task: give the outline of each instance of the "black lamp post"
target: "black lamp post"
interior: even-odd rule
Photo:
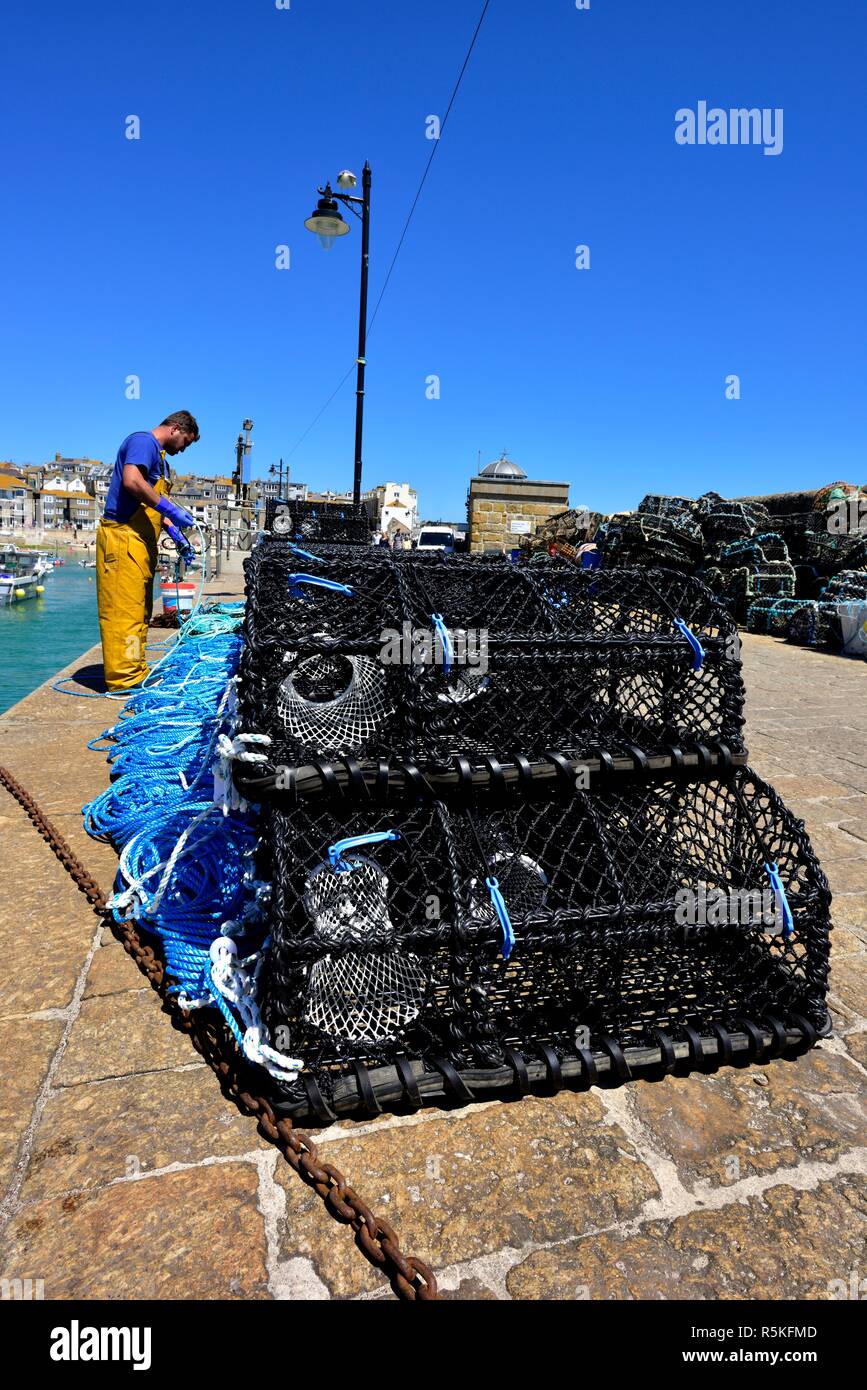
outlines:
[[[282,497],[283,493],[283,477],[284,467],[282,456],[279,460],[279,470],[277,464],[271,464],[269,471],[273,478],[276,473],[278,476],[278,496]],[[286,473],[288,484],[289,472],[287,467]]]
[[[244,433],[239,435],[236,444],[236,467],[233,477],[236,501],[247,501],[248,486],[244,478],[244,458],[250,454],[252,447],[250,436],[253,426],[253,420],[245,419],[242,426]]]
[[[360,504],[362,469],[362,444],[367,315],[371,170],[366,160],[362,175],[362,197],[354,196],[346,192],[333,192],[329,183],[317,190],[321,195],[317,207],[304,226],[317,235],[324,249],[329,250],[335,239],[348,233],[351,226],[342,218],[338,204],[342,204],[358,216],[362,223],[360,308],[357,363],[356,420],[353,499],[356,505]],[[350,171],[344,170],[337,177],[338,187],[343,191],[357,186],[357,179]]]

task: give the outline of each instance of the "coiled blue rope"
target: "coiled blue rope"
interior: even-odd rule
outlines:
[[[260,899],[268,889],[254,878],[254,855],[259,839],[257,812],[233,811],[215,802],[215,748],[234,730],[234,690],[242,643],[236,632],[244,609],[242,603],[199,612],[138,691],[130,697],[118,721],[90,744],[107,750],[113,778],[108,789],[83,808],[85,826],[92,835],[110,839],[121,851],[111,908],[116,920],[131,916],[161,940],[171,987],[186,1007],[213,1006],[221,1012],[244,1054],[286,1079],[293,1079],[301,1062],[278,1054],[270,1045],[255,1002],[258,976],[267,939]]]

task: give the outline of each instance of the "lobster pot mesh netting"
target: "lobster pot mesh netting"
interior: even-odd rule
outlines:
[[[743,691],[734,622],[703,584],[673,571],[582,571],[567,562],[536,556],[532,564],[515,566],[499,559],[397,560],[317,555],[315,565],[284,545],[261,545],[245,563],[248,593],[240,705],[243,729],[271,737],[270,763],[294,765],[315,758],[399,759],[444,766],[453,758],[543,758],[550,749],[576,758],[594,748],[614,753],[723,742],[735,753],[741,750]]]
[[[511,1048],[531,1057],[542,1044],[565,1058],[581,1047],[593,1052],[613,1039],[622,1050],[655,1044],[661,1031],[672,1040],[713,1035],[716,1027],[825,1028],[830,893],[800,822],[788,815],[775,793],[745,768],[706,782],[673,778],[651,785],[623,781],[593,796],[460,809],[440,802],[345,813],[321,806],[272,811],[267,821],[267,868],[273,877],[271,951],[266,973],[266,1016],[326,1090],[354,1059],[374,1066],[404,1056],[431,1066],[444,1057],[456,1070],[497,1067]],[[332,848],[346,836],[395,836],[336,855]],[[505,908],[506,923],[494,899],[494,882]]]

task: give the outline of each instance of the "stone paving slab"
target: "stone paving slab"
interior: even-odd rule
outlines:
[[[73,1023],[57,1077],[58,1085],[66,1087],[108,1078],[162,1070],[191,1061],[191,1047],[187,1036],[173,1028],[169,1009],[150,988],[141,991],[85,998]]]
[[[323,1157],[338,1165],[373,1208],[395,1224],[404,1249],[433,1261],[445,1298],[472,1300],[579,1298],[823,1298],[867,1261],[861,1241],[867,1151],[863,1085],[867,1074],[867,670],[863,664],[761,638],[743,637],[751,764],[774,784],[814,839],[834,892],[831,984],[836,1035],[800,1061],[672,1081],[362,1122],[343,1121],[316,1135]],[[0,1044],[16,1064],[5,1070],[0,1102],[0,1177],[6,1185],[0,1224],[0,1275],[46,1279],[46,1297],[166,1297],[307,1299],[389,1298],[389,1288],[360,1256],[352,1240],[229,1101],[121,947],[92,914],[14,802],[0,800],[0,828],[14,864],[15,893],[0,912],[5,994],[0,992]],[[38,798],[72,847],[107,889],[115,870],[114,853],[84,835],[78,809],[104,785],[105,761],[84,745],[117,717],[108,701],[65,698],[43,686],[2,717],[3,761]],[[240,591],[233,575],[218,585],[226,598]],[[98,649],[71,664],[73,671],[98,660]]]
[[[510,1297],[520,1299],[824,1300],[837,1294],[838,1282],[847,1286],[851,1271],[863,1266],[867,1184],[862,1177],[818,1184],[814,1191],[800,1191],[784,1185],[713,1211],[694,1212],[670,1222],[649,1222],[637,1232],[613,1232],[531,1254],[507,1273],[506,1286]]]
[[[4,859],[7,905],[0,915],[0,956],[4,965],[0,977],[0,1018],[52,1009],[62,1009],[70,1004],[82,964],[94,937],[97,922],[75,885],[35,831],[22,809],[2,791],[0,822]]]
[[[21,1208],[0,1238],[0,1264],[6,1277],[43,1279],[45,1299],[259,1299],[268,1297],[267,1241],[260,1209],[258,1171],[252,1163],[218,1163],[140,1179],[127,1179],[105,1187],[31,1203]]]
[[[202,1062],[190,1061],[175,1069],[108,1079],[101,1083],[56,1089],[46,1104],[36,1132],[22,1197],[28,1202],[73,1191],[89,1190],[176,1165],[197,1165],[212,1157],[223,1160],[258,1148],[273,1154],[273,1149],[258,1135],[255,1126],[222,1096],[211,1070]]]
[[[17,1021],[0,1021],[0,1052],[4,1058],[14,1058],[14,1066],[4,1067],[0,1105],[0,1180],[5,1188],[10,1181],[24,1134],[31,1120],[31,1115],[63,1033],[63,1021],[58,1018],[33,1018],[28,1020],[26,1028]]]
[[[806,1161],[833,1162],[865,1140],[862,1069],[849,1056],[816,1049],[797,1060],[778,1060],[761,1067],[721,1069],[715,1076],[690,1078],[689,1084],[670,1078],[634,1088],[635,1117],[645,1126],[655,1145],[675,1163],[682,1180],[696,1190],[702,1185],[728,1186],[754,1175],[763,1175]]]
[[[549,1099],[526,1098],[522,1103],[481,1105],[447,1116],[429,1113],[410,1123],[371,1125],[364,1134],[345,1133],[328,1143],[328,1156],[342,1171],[364,1176],[365,1201],[398,1229],[404,1249],[419,1253],[436,1267],[482,1261],[502,1248],[554,1242],[605,1225],[614,1225],[636,1217],[649,1198],[659,1196],[658,1184],[619,1125],[608,1123],[598,1095],[563,1093]],[[275,1174],[287,1197],[283,1249],[310,1257],[321,1280],[341,1299],[377,1289],[382,1281],[346,1242],[336,1241],[328,1228],[312,1219],[319,1199],[284,1167]]]

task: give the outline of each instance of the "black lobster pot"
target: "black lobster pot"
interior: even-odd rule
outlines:
[[[604,554],[606,566],[630,567],[639,566],[662,566],[690,572],[700,563],[702,551],[702,533],[688,512],[676,513],[661,512],[657,514],[640,512],[632,514],[618,515],[601,523],[595,539]]]
[[[333,768],[352,760],[368,770],[383,763],[431,771],[506,762],[513,772],[544,764],[553,755],[570,761],[670,757],[670,748],[712,750],[719,745],[742,758],[743,692],[736,626],[704,584],[671,570],[585,570],[553,557],[519,566],[497,559],[402,560],[318,554],[307,563],[295,550],[272,543],[259,547],[247,562],[248,598],[240,702],[242,731],[269,735],[267,775],[320,763]]]
[[[798,598],[781,598],[763,597],[752,600],[747,611],[747,627],[750,632],[779,636],[786,636],[792,618],[809,600]]]
[[[371,529],[370,517],[363,505],[339,501],[317,502],[275,498],[266,500],[265,531],[273,536],[305,542],[324,542],[332,544],[369,544]]]
[[[263,869],[274,880],[264,1010],[269,1028],[305,1066],[295,1083],[276,1086],[273,1101],[280,1112],[329,1119],[339,1114],[610,1082],[797,1053],[826,1033],[830,891],[803,829],[766,784],[742,766],[703,780],[672,775],[659,782],[613,775],[606,790],[540,800],[525,796],[460,804],[408,799],[387,809],[302,800],[292,809],[268,808]]]

